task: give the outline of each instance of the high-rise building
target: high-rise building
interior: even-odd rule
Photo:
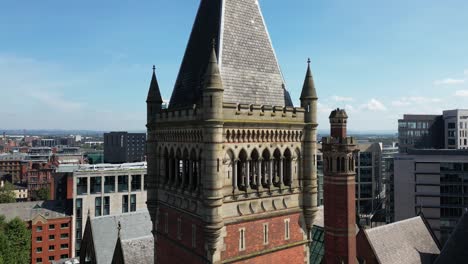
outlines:
[[[300,100],[302,107],[294,107],[283,80],[258,2],[254,0],[202,0],[168,109],[162,109],[162,100],[154,71],[147,100],[148,110],[148,173],[149,177],[148,208],[153,222],[156,245],[155,263],[231,263],[235,262],[264,263],[276,262],[304,263],[308,261],[310,235],[317,210],[317,177],[315,164],[317,115],[317,97],[310,68],[308,68]]]
[[[408,154],[404,155],[395,156],[394,188],[394,200],[395,220],[397,221],[413,217],[423,212],[434,232],[441,242],[445,243],[453,229],[466,209],[468,210],[468,150],[410,150]]]
[[[358,149],[355,160],[356,162],[355,166],[356,170],[356,199],[357,213],[363,219],[369,219],[369,222],[376,210],[381,207],[382,192],[383,188],[381,165],[382,146],[378,143],[357,144]]]
[[[357,234],[356,223],[355,182],[356,173],[355,162],[357,150],[358,151],[355,138],[347,136],[347,121],[348,117],[345,111],[340,109],[336,109],[329,115],[331,130],[330,137],[326,137],[322,139],[322,148],[324,164],[324,216],[325,246],[325,263],[356,263],[357,257],[356,234]]]
[[[145,161],[146,141],[146,133],[112,132],[104,134],[104,162],[107,163],[114,163],[112,164],[124,163],[141,162]]]
[[[74,223],[73,242],[74,253],[79,256],[82,237],[88,214],[91,218],[109,215],[116,215],[135,211],[146,208],[147,192],[147,166],[145,162],[139,163],[117,164],[112,165],[108,164],[90,165],[79,165],[78,169],[73,170],[73,221]]]
[[[385,211],[386,223],[391,223],[395,221],[394,216],[394,157],[399,153],[398,146],[394,143],[391,145],[384,145],[382,151],[381,163],[382,173],[382,180],[384,184],[385,196]]]
[[[468,110],[462,110],[459,109],[455,110],[451,110],[443,111],[444,127],[445,136],[444,145],[446,149],[468,149]]]
[[[413,148],[436,149],[444,148],[444,143],[443,139],[444,133],[443,118],[439,115],[404,115],[403,119],[398,119],[398,130],[399,148],[401,153],[405,153],[409,149]]]

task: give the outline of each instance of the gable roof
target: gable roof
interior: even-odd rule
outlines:
[[[92,233],[92,241],[93,241],[97,264],[104,264],[111,263],[118,238],[118,227],[119,221],[121,226],[120,235],[122,241],[136,239],[146,239],[152,236],[151,230],[152,228],[152,223],[149,214],[147,210],[143,210],[141,211],[112,216],[104,216],[91,219],[90,222]]]
[[[370,229],[364,231],[372,248],[379,262],[383,264],[404,263],[429,263],[433,263],[434,257],[440,253],[438,243],[434,238],[429,228],[426,224],[421,216],[386,225]]]
[[[121,248],[123,253],[124,263],[127,264],[154,264],[154,241],[153,236],[147,236],[137,239],[130,239],[121,241]]]
[[[24,221],[30,221],[40,216],[44,219],[53,219],[70,217],[71,216],[69,208],[72,208],[66,204],[70,202],[63,200],[65,201],[40,201],[28,202],[14,203],[0,204],[0,215],[5,215],[7,222],[16,217]]]
[[[234,103],[292,106],[292,102],[288,93],[285,89],[284,82],[270,38],[257,0],[201,0],[197,15],[170,101],[169,108],[187,107],[199,103],[201,96],[203,78],[209,59],[213,40],[214,40],[224,89],[224,101]]]
[[[461,218],[449,238],[441,252],[440,256],[436,259],[435,264],[442,264],[446,263],[461,264],[466,263],[468,259],[468,212],[466,212]]]

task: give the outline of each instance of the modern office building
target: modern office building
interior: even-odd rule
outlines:
[[[468,149],[468,110],[462,110],[458,109],[456,110],[451,110],[443,111],[444,129],[444,144],[446,149]]]
[[[409,154],[400,154],[395,157],[394,188],[394,198],[395,220],[397,221],[413,217],[422,212],[425,216],[437,237],[438,237],[443,244],[447,239],[460,218],[468,207],[468,150],[409,150]]]
[[[442,115],[404,115],[403,119],[398,119],[398,134],[400,153],[405,153],[409,149],[413,148],[424,149],[439,149],[444,148],[444,143],[443,139],[444,135],[444,123]]]
[[[115,164],[81,165],[73,173],[73,199],[74,245],[74,252],[79,256],[81,241],[88,214],[91,218],[109,215],[116,215],[135,211],[147,208],[146,203],[147,198],[146,191],[147,187],[146,182],[147,166],[145,162],[139,163]]]
[[[468,149],[468,110],[456,109],[443,111],[443,115],[404,115],[403,119],[398,120],[399,141],[400,153],[405,153],[409,149]]]
[[[382,149],[381,162],[382,176],[382,180],[384,185],[385,199],[384,207],[385,211],[386,223],[391,223],[395,221],[394,216],[394,160],[395,156],[400,152],[396,143],[391,144],[393,145],[384,145]]]
[[[111,163],[115,164],[124,163],[141,162],[145,161],[146,141],[146,133],[112,132],[104,134],[104,163]]]

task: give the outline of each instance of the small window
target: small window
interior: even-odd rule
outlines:
[[[48,260],[49,258],[49,261],[54,261],[55,259],[55,257],[53,256],[49,256]]]
[[[37,264],[42,263],[42,258],[36,258],[36,263],[39,263]]]
[[[42,237],[36,237],[36,242],[42,242]]]
[[[43,252],[42,251],[42,247],[38,247],[37,249],[36,247],[36,252],[39,253]]]
[[[61,234],[60,237],[61,239],[65,239],[69,238],[69,234],[67,233],[63,233],[65,234]]]
[[[177,239],[181,240],[182,238],[182,222],[181,218],[178,218],[177,223]]]
[[[245,246],[245,228],[241,228],[240,230],[239,228],[239,251],[244,251],[246,247]]]
[[[285,240],[289,240],[290,238],[290,219],[286,219],[284,220],[285,226]]]
[[[49,230],[54,230],[55,229],[55,225],[54,224],[50,224],[52,225],[49,225]]]
[[[62,223],[61,225],[61,229],[64,229],[69,227],[69,224],[67,223]]]
[[[136,211],[136,194],[132,194],[130,198],[130,211],[132,212]]]
[[[102,212],[102,198],[100,197],[96,197],[95,200],[95,215],[96,217],[101,216]]]
[[[54,240],[55,239],[55,235],[49,235],[49,240]]]
[[[42,226],[37,226],[36,228],[36,232],[42,232],[43,229]]]
[[[196,248],[196,225],[192,224],[192,247],[195,248]]]
[[[69,245],[68,247],[68,244],[61,244],[61,249],[68,249]]]
[[[268,223],[264,223],[266,224],[263,224],[263,244],[266,245],[269,243],[269,227]]]
[[[49,251],[54,251],[55,250],[55,246],[54,245],[50,245],[49,247]]]
[[[165,216],[164,227],[164,231],[167,235],[168,233],[168,213],[166,212],[164,216]]]
[[[61,257],[59,258],[64,259],[69,258],[68,254],[63,254],[59,256]]]
[[[123,195],[122,198],[122,213],[127,213],[128,211],[128,207],[129,203],[128,198],[130,196],[126,195]]]

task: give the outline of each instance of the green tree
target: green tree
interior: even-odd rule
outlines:
[[[50,192],[49,188],[42,188],[38,190],[37,189],[36,196],[38,200],[44,200],[46,200],[44,201],[50,200]]]
[[[0,203],[12,203],[16,202],[15,194],[14,191],[14,187],[11,183],[7,182],[6,181],[3,187],[0,187]]]
[[[0,264],[4,263],[15,264],[25,264],[30,263],[31,233],[24,222],[18,218],[16,218],[7,223],[6,222],[4,217],[0,217]]]

